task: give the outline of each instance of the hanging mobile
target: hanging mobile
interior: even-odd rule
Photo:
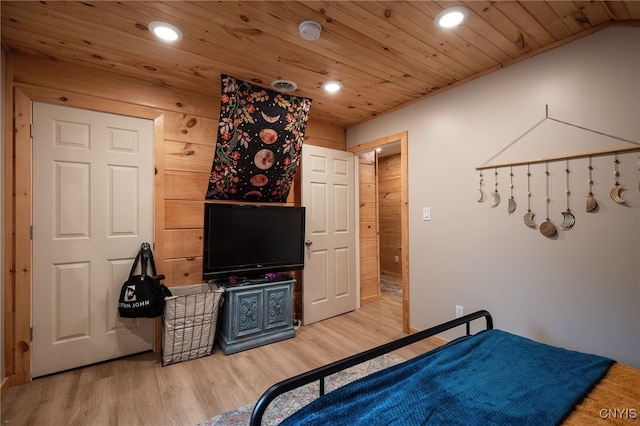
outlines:
[[[553,237],[557,232],[555,225],[552,224],[549,218],[549,206],[550,202],[549,191],[549,177],[550,175],[548,169],[548,161],[546,164],[546,169],[545,173],[546,177],[546,195],[545,199],[546,203],[546,221],[541,224],[539,229],[542,234],[547,237]]]
[[[527,212],[524,216],[524,221],[525,225],[531,227],[535,228],[535,223],[533,219],[535,215],[531,210],[531,200],[530,179],[531,175],[530,171],[530,167],[531,166],[527,165],[527,186],[528,190],[527,194],[528,202],[528,207]]]
[[[497,189],[498,185],[498,176],[497,167],[494,172],[495,177],[494,184],[494,193],[492,194],[494,198],[494,200],[492,204],[492,207],[496,207],[500,203],[501,199]]]
[[[480,203],[484,202],[485,198],[485,195],[482,189],[483,183],[483,176],[482,171],[480,171],[479,176],[479,188],[480,196],[477,202]]]
[[[622,186],[619,182],[619,173],[618,168],[619,162],[617,153],[616,152],[614,162],[614,173],[615,179],[614,186],[610,192],[610,196],[612,200],[619,204],[626,204],[626,201],[620,196],[620,192],[623,190]]]
[[[594,197],[592,191],[593,184],[592,173],[593,168],[592,165],[592,159],[593,158],[589,157],[589,164],[588,168],[589,176],[588,180],[589,190],[586,200],[586,212],[591,212],[595,210],[598,206],[597,202]]]
[[[566,211],[562,212],[563,217],[563,221],[561,224],[562,229],[565,230],[570,229],[575,223],[575,217],[571,211],[569,203],[570,198],[569,179],[570,170],[569,167],[569,161],[567,158],[566,163],[566,170],[565,168],[566,176],[566,187],[565,191],[567,199],[567,206]]]
[[[510,173],[510,197],[508,201],[508,211],[509,213],[513,213],[516,209],[517,205],[514,198],[513,193],[513,186],[514,188],[513,181],[513,175],[512,168],[511,166]]]

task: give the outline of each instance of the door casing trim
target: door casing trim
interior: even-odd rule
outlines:
[[[32,121],[32,101],[38,101],[153,120],[154,124],[154,164],[155,169],[154,230],[155,252],[159,254],[164,253],[161,227],[164,223],[164,112],[158,109],[132,105],[125,102],[98,100],[90,96],[76,95],[67,97],[63,91],[29,86],[14,86],[12,108],[14,127],[13,140],[6,140],[7,146],[12,145],[15,149],[5,148],[15,156],[14,162],[7,161],[7,174],[12,173],[14,177],[15,197],[5,208],[14,212],[13,216],[8,214],[6,228],[16,230],[13,238],[5,241],[5,259],[15,259],[15,265],[6,265],[8,270],[12,271],[11,279],[6,281],[5,297],[5,306],[6,312],[13,312],[12,322],[6,326],[12,328],[5,336],[5,372],[10,386],[31,382],[31,238],[30,234],[32,205],[31,180],[32,169],[31,160],[32,149],[30,128]],[[154,335],[154,351],[158,351],[161,343],[160,321],[156,320]],[[156,263],[164,261],[156,254]]]
[[[347,151],[357,154],[362,152],[369,151],[384,145],[395,142],[400,142],[401,152],[401,244],[402,257],[401,258],[402,282],[402,316],[403,332],[410,333],[410,299],[409,276],[409,247],[408,238],[409,234],[408,223],[408,131],[404,131],[348,148]]]

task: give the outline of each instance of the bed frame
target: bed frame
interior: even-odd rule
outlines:
[[[493,318],[487,310],[482,310],[444,323],[418,332],[349,357],[284,380],[270,387],[258,400],[252,413],[250,421],[250,426],[260,426],[262,419],[267,407],[277,396],[294,389],[317,380],[319,381],[319,396],[325,395],[325,378],[338,372],[377,357],[433,336],[463,325],[466,327],[466,336],[471,334],[471,322],[478,319],[485,318],[486,322],[485,329],[493,329]]]

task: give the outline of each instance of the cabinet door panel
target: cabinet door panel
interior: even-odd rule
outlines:
[[[253,291],[248,291],[234,294],[237,311],[235,318],[237,321],[236,327],[237,333],[233,333],[238,337],[240,337],[261,332],[262,330],[263,304],[263,293],[261,289]]]
[[[266,306],[265,327],[264,325],[265,330],[281,327],[289,327],[291,320],[291,302],[290,285],[269,288],[265,288],[265,300]]]

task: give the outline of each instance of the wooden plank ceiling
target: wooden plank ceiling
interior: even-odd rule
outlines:
[[[2,45],[7,52],[97,68],[143,80],[160,87],[186,89],[210,94],[217,106],[221,74],[227,74],[268,87],[272,81],[282,79],[294,81],[299,88],[293,93],[313,99],[311,115],[314,120],[347,128],[575,39],[612,25],[640,26],[640,2],[634,1],[257,1],[4,1],[0,3]],[[443,31],[434,25],[434,16],[446,6],[463,4],[469,9],[469,18],[460,28]],[[170,22],[182,30],[185,38],[172,44],[159,42],[146,28],[155,19]],[[320,38],[311,42],[301,38],[297,27],[304,20],[315,20],[323,26]],[[339,80],[345,87],[336,94],[326,94],[321,87],[326,80]]]

